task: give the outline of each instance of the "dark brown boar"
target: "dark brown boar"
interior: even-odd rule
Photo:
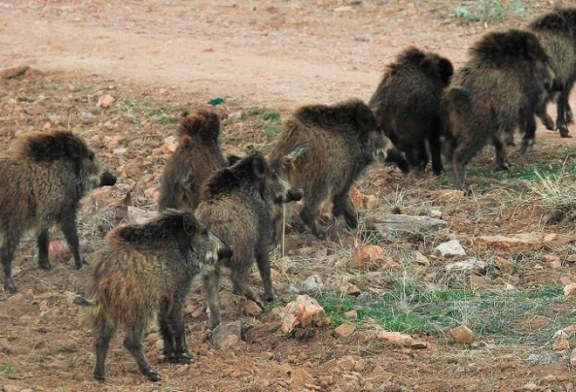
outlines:
[[[18,291],[12,278],[11,265],[15,251],[24,233],[28,230],[34,231],[37,236],[38,264],[41,269],[50,269],[50,264],[48,256],[50,227],[56,224],[61,228],[73,255],[76,267],[81,269],[83,261],[80,255],[76,219],[80,199],[88,193],[92,188],[104,185],[113,185],[116,181],[116,177],[102,168],[95,158],[94,154],[81,138],[68,131],[56,131],[48,133],[30,132],[25,134],[17,140],[13,151],[0,158],[0,236],[0,254],[5,275],[4,286],[5,290],[12,292]]]
[[[335,218],[344,215],[349,228],[357,228],[357,215],[348,193],[352,185],[365,169],[378,158],[384,158],[388,139],[377,122],[370,108],[362,101],[355,99],[329,106],[325,105],[313,105],[301,107],[283,125],[283,130],[277,143],[270,155],[270,165],[283,178],[293,186],[303,189],[304,193],[303,207],[300,213],[302,220],[318,238],[325,238],[325,232],[319,226],[317,220],[322,204],[327,201],[332,201],[332,211]]]
[[[109,346],[117,327],[122,326],[126,332],[124,345],[133,356],[141,373],[153,381],[161,380],[161,376],[149,363],[142,350],[142,337],[150,322],[157,318],[164,344],[163,353],[166,361],[189,363],[193,362],[186,343],[184,320],[184,306],[193,278],[214,268],[220,258],[230,258],[233,250],[216,237],[189,212],[166,210],[156,218],[140,225],[129,225],[116,228],[107,235],[105,247],[94,253],[95,269],[88,299],[79,296],[75,303],[93,306],[94,323],[97,336],[95,343],[96,363],[93,372],[94,379],[105,380],[105,362]]]
[[[441,137],[444,132],[446,120],[445,110],[443,106],[443,90],[449,83],[453,73],[452,63],[447,59],[433,52],[426,52],[414,47],[410,47],[399,54],[395,61],[388,66],[375,92],[369,101],[369,105],[373,111],[377,121],[391,141],[401,152],[405,154],[410,165],[420,170],[424,170],[429,160],[426,145],[428,145],[432,160],[432,169],[435,174],[440,174],[443,170],[441,155]]]
[[[556,8],[552,11],[536,18],[528,25],[528,29],[535,34],[550,59],[550,65],[556,75],[559,93],[557,100],[556,128],[562,137],[570,137],[568,126],[574,120],[568,100],[576,78],[576,8]],[[553,122],[548,118],[545,122],[548,128]],[[554,91],[548,96],[548,102],[555,96]]]
[[[219,142],[220,122],[216,113],[202,110],[190,114],[184,113],[179,126],[180,144],[167,161],[161,179],[161,186],[159,200],[159,209],[173,208],[194,211],[199,203],[201,188],[204,181],[214,172],[226,166],[227,162],[221,151]]]
[[[249,275],[255,259],[264,285],[263,301],[270,301],[275,297],[270,270],[269,251],[275,238],[277,205],[302,198],[301,190],[292,188],[275,173],[270,168],[263,156],[256,152],[238,161],[231,167],[222,169],[209,178],[203,188],[202,200],[197,210],[198,219],[211,228],[216,236],[234,248],[234,254],[232,258],[219,264],[230,269],[234,293],[245,296],[259,304],[263,304],[253,293],[248,283]],[[206,276],[204,282],[210,313],[209,327],[214,328],[220,321],[218,288],[219,290],[219,268],[212,274]]]
[[[499,169],[508,170],[509,164],[503,143],[511,138],[516,127],[524,127],[523,149],[532,144],[535,130],[534,115],[537,105],[547,93],[554,81],[554,73],[548,65],[548,57],[533,34],[518,30],[503,31],[485,34],[470,50],[470,60],[454,75],[445,95],[450,131],[444,151],[448,162],[452,167],[455,183],[458,188],[468,191],[465,180],[464,167],[488,141],[496,148],[496,160]],[[527,124],[526,119],[531,119],[531,123]]]

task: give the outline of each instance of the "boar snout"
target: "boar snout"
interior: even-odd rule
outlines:
[[[117,178],[116,176],[111,173],[107,171],[103,173],[102,174],[100,178],[100,186],[112,186],[116,184]]]

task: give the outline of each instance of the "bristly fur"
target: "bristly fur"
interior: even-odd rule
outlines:
[[[520,60],[532,61],[537,60],[547,61],[547,55],[539,44],[535,35],[527,31],[515,30],[510,30],[505,32],[493,32],[486,34],[472,46],[469,52],[472,58],[486,66],[498,67],[505,66],[513,66]]]
[[[552,31],[566,33],[573,37],[576,37],[576,8],[555,8],[552,12],[541,16],[532,21],[529,25],[529,28],[535,31]]]
[[[426,74],[433,79],[439,79],[446,85],[449,83],[454,71],[452,63],[448,60],[433,53],[427,53],[415,47],[410,47],[405,50],[397,57],[396,61],[388,65],[385,72],[389,72],[392,75],[397,72],[403,72],[405,69],[407,64],[411,64],[422,70]]]
[[[220,122],[217,114],[209,111],[201,110],[192,113],[184,112],[180,121],[178,132],[180,137],[188,142],[191,140],[184,138],[186,136],[193,139],[200,139],[207,142],[209,141],[216,143],[218,142],[220,127]]]
[[[232,166],[224,169],[216,173],[207,180],[203,189],[202,200],[208,200],[216,198],[220,195],[227,195],[231,190],[239,188],[246,183],[253,183],[256,176],[257,171],[262,171],[263,175],[269,171],[267,162],[260,152],[254,152],[253,154],[239,160]]]
[[[327,130],[337,132],[346,132],[355,131],[361,134],[365,134],[375,127],[375,119],[369,107],[362,101],[358,99],[353,99],[333,105],[310,105],[299,108],[294,114],[294,118],[309,126],[320,126]]]
[[[418,170],[425,170],[431,155],[433,172],[438,175],[443,171],[441,159],[441,137],[444,132],[446,120],[442,100],[443,90],[450,81],[454,71],[452,64],[449,60],[433,52],[425,52],[415,47],[408,47],[399,54],[394,61],[388,65],[376,90],[369,101],[369,106],[373,111],[377,122],[395,146],[387,152],[387,162],[395,162],[402,171],[407,172],[413,167]]]
[[[93,154],[82,140],[69,131],[63,131],[43,132],[33,131],[25,134],[18,139],[16,147],[16,154],[22,157],[27,157],[33,160],[41,162],[48,162],[67,157],[72,159],[76,159],[93,156]]]
[[[186,215],[188,225],[192,224],[198,224],[193,215],[189,213],[185,214],[176,210],[172,210],[168,209],[163,211],[155,218],[141,225],[131,225],[122,227],[117,229],[116,234],[120,239],[129,243],[140,244],[147,244],[161,242],[165,242],[176,237],[178,233],[182,231],[185,224],[184,220]]]

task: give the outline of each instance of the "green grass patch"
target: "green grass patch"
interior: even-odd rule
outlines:
[[[263,130],[263,135],[268,138],[273,138],[278,134],[279,134],[281,129],[279,126],[275,125],[267,128]]]
[[[266,121],[267,121],[278,124],[279,122],[280,124],[280,114],[276,112],[268,112],[263,115],[263,119]]]
[[[525,16],[528,14],[523,0],[474,0],[469,2],[470,6],[459,6],[453,9],[453,13],[457,18],[473,22],[503,22],[510,18],[511,15],[521,16]]]
[[[576,312],[571,304],[567,304],[561,286],[547,286],[524,291],[519,290],[510,292],[498,291],[475,292],[470,290],[445,289],[429,290],[416,289],[409,285],[399,285],[396,289],[379,297],[363,298],[340,297],[327,295],[321,296],[318,300],[330,317],[333,327],[346,321],[345,313],[352,310],[357,312],[356,323],[361,323],[370,318],[386,330],[414,333],[442,334],[450,329],[462,324],[469,326],[479,337],[492,339],[499,343],[512,343],[543,344],[550,341],[554,332],[571,324]],[[547,325],[534,330],[530,328],[530,319],[537,317],[547,320]]]
[[[509,171],[497,171],[492,167],[486,167],[470,166],[466,168],[467,174],[472,177],[481,177],[489,179],[492,181],[521,180],[534,182],[539,181],[542,177],[546,178],[551,177],[556,178],[567,172],[572,174],[576,174],[576,165],[572,165],[566,167],[560,162],[548,163],[544,162],[544,163],[527,168],[519,165],[513,165]]]
[[[171,115],[173,109],[169,106],[164,105],[158,108],[154,108],[149,110],[149,115],[155,119],[157,123],[164,125],[175,124],[180,120],[176,117]]]
[[[14,371],[13,366],[9,363],[5,362],[0,364],[0,373],[2,373],[8,375],[12,374]]]

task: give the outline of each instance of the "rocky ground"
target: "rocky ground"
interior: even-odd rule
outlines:
[[[469,198],[453,190],[445,176],[435,177],[429,173],[404,175],[393,167],[376,165],[368,170],[352,194],[360,212],[360,229],[348,232],[340,221],[330,228],[327,242],[290,228],[284,257],[279,249],[274,252],[273,279],[279,299],[262,311],[252,303],[231,295],[227,283],[222,290],[223,322],[232,324],[225,340],[205,329],[206,308],[199,289],[195,289],[186,309],[188,343],[197,362],[189,366],[162,363],[159,333],[152,328],[145,341],[146,354],[165,379],[154,385],[141,376],[119,337],[113,341],[108,362],[108,380],[103,384],[91,380],[93,334],[87,310],[72,304],[76,294],[85,292],[93,267],[77,271],[57,229],[51,244],[52,271],[37,269],[33,238],[23,240],[14,263],[19,294],[0,293],[0,387],[5,391],[439,391],[572,391],[576,389],[570,355],[574,343],[572,282],[576,282],[573,216],[569,213],[557,223],[548,222],[559,202],[544,187],[555,189],[570,212],[575,168],[574,139],[563,139],[539,125],[534,152],[523,156],[512,147],[510,173],[494,173],[493,150],[487,147],[468,167],[475,194]],[[444,54],[458,67],[466,60],[466,48],[487,30],[522,26],[532,17],[566,1],[425,1],[278,1],[87,1],[83,2],[27,0],[19,2],[0,2],[0,69],[28,65],[24,73],[0,81],[0,141],[8,148],[15,137],[30,130],[69,128],[83,136],[105,166],[118,173],[118,185],[96,191],[83,201],[80,223],[83,250],[89,260],[107,230],[123,222],[145,219],[156,211],[159,179],[166,158],[176,147],[175,129],[181,111],[199,108],[215,110],[222,118],[222,145],[226,153],[242,153],[249,144],[268,153],[284,120],[297,106],[312,102],[329,103],[355,96],[367,100],[375,89],[383,68],[404,46],[415,45]],[[282,311],[301,293],[317,300],[329,319],[283,331]],[[407,230],[389,229],[390,221],[404,215],[421,217]],[[437,247],[449,241],[461,244],[455,255],[445,255]],[[258,291],[262,288],[257,272],[252,284]]]

